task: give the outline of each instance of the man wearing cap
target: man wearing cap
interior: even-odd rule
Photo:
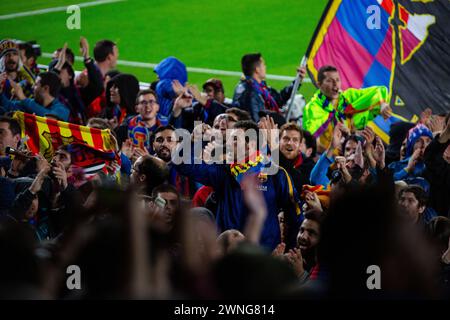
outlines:
[[[32,87],[34,83],[34,77],[32,73],[25,70],[20,59],[18,45],[13,41],[8,39],[0,40],[0,73],[6,72],[9,78],[13,80],[19,84],[22,88],[26,96],[29,97],[32,95]],[[14,91],[10,81],[6,80],[4,83],[0,84],[3,88],[0,88],[3,92],[7,99],[11,99],[14,93]]]
[[[279,92],[267,85],[265,81],[266,75],[266,67],[265,62],[260,53],[245,54],[241,60],[242,69],[244,76],[236,87],[233,98],[233,105],[249,112],[253,120],[258,122],[260,118],[259,111],[271,111],[279,113],[282,112],[280,110],[286,103],[290,97],[293,89],[293,83],[283,89]],[[306,68],[300,68],[297,70],[302,80],[306,74]]]
[[[390,164],[389,168],[393,173],[393,177],[395,181],[401,180],[405,180],[411,184],[419,184],[425,187],[429,183],[416,178],[423,176],[425,170],[424,153],[433,138],[433,134],[427,127],[422,124],[419,124],[411,129],[410,128],[407,138],[405,159]],[[426,183],[425,186],[421,183]]]

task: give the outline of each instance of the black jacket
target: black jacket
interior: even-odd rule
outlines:
[[[258,113],[261,111],[266,111],[264,101],[262,96],[255,91],[250,80],[244,79],[239,82],[235,89],[233,99],[233,106],[240,108],[249,112],[251,116],[254,121],[258,122],[260,117]],[[280,110],[286,103],[289,99],[291,95],[293,87],[293,83],[292,83],[283,89],[279,92],[272,88],[268,87],[270,93],[274,99],[277,103]]]
[[[210,99],[205,106],[199,103],[195,103],[190,107],[182,110],[182,112],[179,117],[174,117],[172,113],[169,118],[169,124],[173,125],[176,129],[183,128],[191,132],[193,131],[194,125],[194,121],[200,121],[209,125],[212,126],[215,118],[218,115],[224,113],[227,108],[224,104],[222,104],[215,100]]]
[[[314,166],[314,161],[309,158],[303,158],[303,161],[300,166],[295,167],[295,162],[288,159],[279,151],[279,162],[280,166],[284,168],[288,173],[291,177],[294,185],[298,193],[301,194],[304,184],[310,184],[309,176],[311,171]]]
[[[38,214],[39,216],[38,224],[33,227],[37,235],[38,240],[45,240],[48,236],[51,240],[61,234],[74,219],[71,215],[72,211],[66,208],[76,208],[80,206],[80,201],[81,199],[78,192],[73,185],[69,184],[66,190],[62,191],[60,195],[59,201],[62,205],[58,208],[50,208],[49,205],[50,190],[52,182],[49,178],[45,178],[43,189],[45,189],[38,192],[39,204]],[[27,187],[27,188],[17,194],[10,210],[10,216],[19,222],[24,222],[27,220],[25,214],[31,206],[34,197]]]
[[[93,58],[88,61],[84,62],[86,68],[89,81],[87,86],[79,88],[81,97],[85,106],[90,105],[96,98],[102,94],[104,90],[103,81],[103,77],[100,70],[95,64]]]
[[[425,178],[430,182],[430,194],[429,205],[441,215],[450,216],[450,165],[443,158],[443,154],[445,150],[450,143],[450,140],[443,144],[438,141],[439,135],[433,139],[426,149],[424,155],[424,160],[426,167],[424,174]]]

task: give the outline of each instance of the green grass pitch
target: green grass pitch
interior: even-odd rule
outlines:
[[[177,57],[189,67],[193,67],[234,71],[240,71],[240,59],[243,54],[250,52],[261,52],[266,60],[268,74],[294,76],[296,67],[306,50],[315,28],[325,7],[327,0],[287,0],[283,1],[267,0],[230,0],[222,1],[200,0],[129,0],[125,1],[81,8],[81,30],[67,30],[66,21],[69,15],[63,11],[9,19],[0,19],[0,38],[8,37],[24,40],[37,40],[44,52],[51,52],[65,42],[79,55],[78,46],[80,36],[88,37],[91,51],[96,41],[107,38],[118,43],[120,54],[119,59],[124,60],[155,63],[170,55]],[[47,0],[16,0],[0,2],[0,16],[13,13],[63,6],[87,1]],[[195,73],[190,72],[188,82],[200,85],[207,79],[214,76],[223,80],[226,96],[231,97],[240,77]],[[132,73],[138,77],[140,81],[150,82],[156,79],[153,69],[137,67],[118,66],[119,71]],[[310,98],[315,89],[312,84],[306,82],[299,92]],[[285,81],[268,80],[269,85],[279,89],[289,83]],[[40,58],[39,63],[49,63],[49,58]],[[74,67],[78,70],[82,69],[82,64],[78,61]]]

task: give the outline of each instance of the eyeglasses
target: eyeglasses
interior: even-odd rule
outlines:
[[[141,101],[138,103],[144,106],[148,106],[146,105],[152,106],[158,103],[157,102],[156,100],[145,100]]]

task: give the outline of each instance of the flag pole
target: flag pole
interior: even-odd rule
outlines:
[[[289,122],[290,116],[292,112],[292,109],[294,101],[295,96],[300,85],[302,81],[301,77],[300,76],[298,72],[294,83],[293,88],[289,102],[288,109],[286,117],[286,121]],[[300,67],[304,67],[306,66],[307,58],[306,56],[303,56],[300,63]]]

